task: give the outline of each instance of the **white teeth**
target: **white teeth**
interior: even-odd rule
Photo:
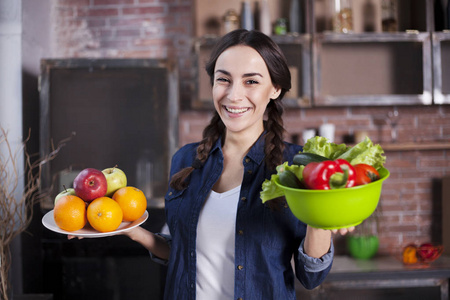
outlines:
[[[234,113],[238,114],[236,113],[242,113],[247,111],[249,109],[247,108],[235,109],[227,107],[225,107],[228,112]]]

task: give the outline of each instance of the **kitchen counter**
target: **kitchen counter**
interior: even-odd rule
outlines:
[[[326,290],[359,289],[404,288],[433,287],[440,287],[440,299],[449,299],[448,294],[448,290],[450,274],[450,256],[442,256],[428,266],[423,265],[405,266],[398,258],[390,256],[381,257],[377,257],[370,260],[360,260],[354,259],[348,256],[337,256],[334,260],[333,266],[331,271],[321,288]]]

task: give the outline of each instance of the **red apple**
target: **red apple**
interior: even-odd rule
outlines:
[[[104,174],[99,170],[92,168],[88,168],[81,171],[75,178],[73,183],[73,187],[77,196],[81,198],[86,202],[90,202],[97,198],[105,196],[107,189],[107,182]]]

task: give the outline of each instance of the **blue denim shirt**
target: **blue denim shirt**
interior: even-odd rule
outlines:
[[[329,252],[319,259],[307,256],[303,251],[303,242],[306,232],[306,225],[295,218],[285,203],[281,203],[279,209],[273,209],[262,203],[260,196],[262,182],[271,175],[271,171],[265,169],[264,138],[260,137],[243,160],[244,173],[237,210],[235,244],[235,299],[241,298],[245,300],[256,299],[295,299],[294,281],[296,276],[306,288],[311,289],[319,285],[325,278],[331,268],[334,249],[332,244]],[[202,168],[194,170],[189,179],[189,187],[180,191],[169,188],[165,198],[166,218],[171,237],[166,237],[171,246],[165,292],[165,300],[195,299],[196,287],[196,239],[197,225],[201,208],[210,191],[222,172],[224,161],[220,139],[212,149],[209,157]],[[170,176],[187,166],[191,166],[196,154],[197,142],[183,147],[173,156],[172,160]],[[285,157],[288,161],[301,150],[300,146],[286,143]],[[295,276],[291,261],[293,257],[295,264]]]

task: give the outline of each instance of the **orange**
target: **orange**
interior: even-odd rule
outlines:
[[[124,221],[135,221],[143,215],[146,210],[147,206],[147,200],[143,192],[137,188],[129,186],[120,189],[115,192],[112,198],[119,204],[122,209],[123,213],[123,217]]]
[[[87,222],[86,211],[86,203],[80,198],[74,195],[67,195],[60,198],[57,202],[54,208],[54,220],[57,226],[64,230],[69,231],[75,231],[81,229],[85,226]]]
[[[123,214],[121,209],[119,205],[112,199],[108,197],[101,197],[93,200],[89,205],[87,209],[87,218],[91,226],[95,229],[100,232],[108,232],[113,231],[117,229],[121,223],[123,218]]]

